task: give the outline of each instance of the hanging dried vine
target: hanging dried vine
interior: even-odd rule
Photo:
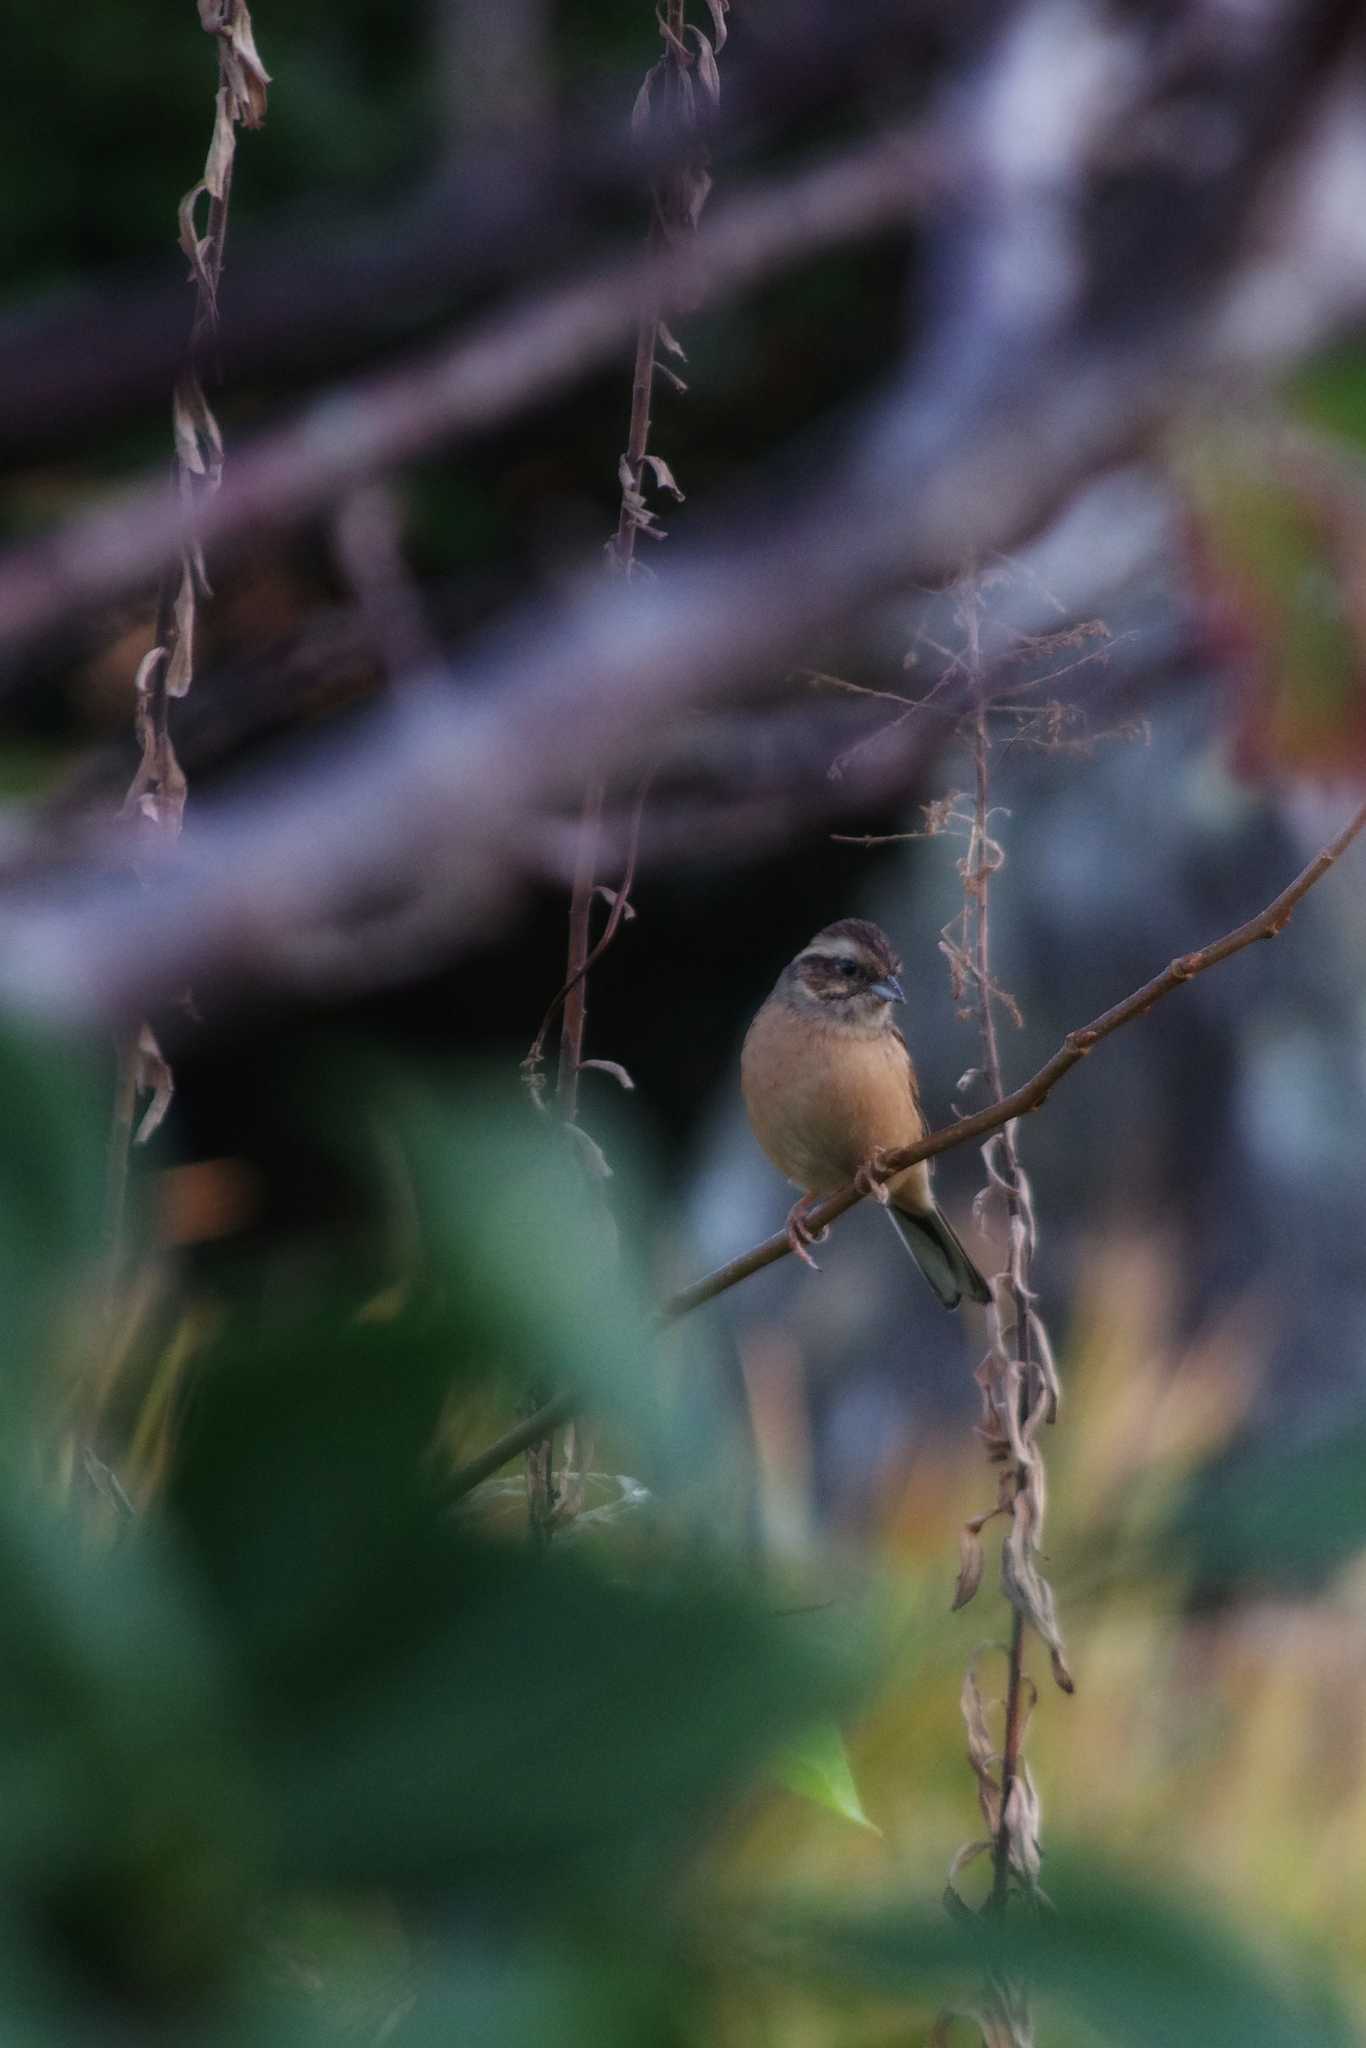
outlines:
[[[713,35],[686,21],[686,0],[666,0],[657,17],[664,48],[642,83],[631,116],[632,135],[643,140],[655,120],[664,120],[684,134],[695,132],[698,143],[652,184],[648,248],[657,257],[694,235],[711,186],[704,135],[721,95],[716,56],[726,40],[729,0],[709,0]],[[635,797],[625,871],[615,890],[600,884],[596,877],[606,783],[597,775],[590,780],[582,801],[570,904],[567,973],[522,1064],[534,1100],[544,1100],[542,1065],[547,1034],[558,1009],[562,1018],[555,1102],[562,1124],[577,1132],[579,1076],[586,1066],[602,1066],[630,1088],[630,1078],[617,1062],[584,1060],[588,973],[635,911],[630,902],[642,816],[651,777],[644,776]],[[687,388],[678,372],[660,360],[661,349],[679,363],[687,358],[667,323],[665,306],[657,299],[643,307],[637,326],[627,444],[618,464],[620,496],[616,530],[605,551],[612,571],[626,577],[642,572],[636,541],[667,537],[647,496],[647,480],[680,503],[684,497],[668,464],[649,447],[657,374],[682,394]],[[582,1471],[571,1451],[557,1491],[554,1433],[533,1441],[527,1453],[529,1515],[533,1534],[544,1540],[559,1523],[571,1518],[582,1484]],[[592,907],[599,894],[609,902],[608,921],[595,945],[592,938]],[[600,1150],[588,1140],[584,1148],[588,1168],[600,1180],[607,1170]]]
[[[183,537],[178,562],[163,573],[151,646],[139,665],[135,680],[135,730],[140,759],[120,813],[131,829],[135,869],[147,839],[179,836],[188,788],[170,733],[169,703],[186,695],[193,680],[198,603],[211,594],[197,532],[197,507],[222,483],[223,437],[204,388],[209,350],[216,334],[238,126],[257,128],[264,122],[269,79],[256,48],[250,14],[243,0],[198,0],[201,25],[216,41],[218,74],[213,129],[202,176],[183,197],[178,208],[179,243],[189,262],[194,301],[188,342],[173,393],[173,486],[179,501]],[[150,1138],[167,1113],[174,1079],[149,1022],[144,1021],[121,1041],[109,1147],[107,1198],[110,1299],[116,1286],[121,1253],[129,1147]],[[151,1098],[134,1130],[138,1096]]]

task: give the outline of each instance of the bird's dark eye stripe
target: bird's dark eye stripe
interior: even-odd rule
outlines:
[[[845,978],[852,977],[858,970],[858,964],[852,957],[841,957],[834,962],[838,970]]]

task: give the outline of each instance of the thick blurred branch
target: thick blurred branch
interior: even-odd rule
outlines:
[[[380,471],[493,429],[601,363],[634,331],[643,306],[687,300],[701,304],[849,241],[904,223],[922,209],[944,174],[944,144],[927,131],[907,129],[886,134],[719,208],[697,239],[627,255],[570,285],[537,292],[438,349],[322,395],[293,424],[241,448],[220,493],[201,509],[196,533],[206,551],[242,537],[290,527],[333,505],[340,494]],[[0,642],[13,647],[63,621],[70,609],[110,600],[155,574],[180,546],[181,520],[159,481],[131,489],[52,536],[0,557]]]
[[[1225,319],[1265,181],[1309,133],[1358,16],[1345,0],[1302,0],[1249,15],[1239,37],[1152,31],[1141,8],[1108,16],[1034,0],[1015,11],[953,102],[917,135],[888,137],[716,213],[696,243],[539,299],[411,370],[355,385],[244,456],[205,514],[210,539],[300,519],[366,471],[495,422],[619,344],[655,293],[729,287],[858,231],[905,218],[954,165],[968,168],[937,220],[936,300],[925,309],[922,347],[884,394],[796,475],[773,463],[742,500],[677,544],[666,586],[583,584],[575,600],[522,613],[452,667],[461,688],[421,690],[196,817],[195,830],[156,863],[143,896],[122,893],[104,877],[50,880],[0,898],[0,999],[77,1019],[127,1022],[187,983],[228,992],[393,972],[394,903],[424,902],[423,933],[454,948],[504,914],[531,866],[528,841],[598,773],[611,788],[637,774],[661,735],[701,708],[741,706],[819,634],[889,590],[950,579],[964,559],[1019,544],[1095,473],[1131,454],[1208,382],[1248,359]],[[176,524],[158,490],[0,561],[0,631],[15,640],[137,581],[179,545]],[[1172,121],[1220,139],[1210,160],[1171,150]]]
[[[569,249],[582,261],[646,179],[691,153],[695,139],[661,121],[643,145],[617,117],[635,85],[609,79],[574,115],[519,127],[517,109],[471,84],[466,65],[459,89],[468,114],[478,102],[500,139],[466,129],[462,151],[392,207],[357,216],[354,194],[336,211],[311,205],[261,227],[235,230],[232,322],[220,345],[224,374],[235,388],[266,372],[316,376],[433,319],[433,299],[452,308],[475,291],[560,264]],[[786,0],[780,11],[751,10],[740,46],[728,55],[727,112],[712,147],[735,177],[743,157],[799,119],[815,121],[832,109],[846,122],[859,93],[871,87],[881,105],[887,78],[905,79],[916,91],[958,48],[975,54],[1003,11],[1001,0],[961,0],[951,11],[926,0]],[[0,454],[10,460],[49,456],[157,401],[177,370],[182,273],[148,282],[118,274],[63,289],[35,307],[0,309]],[[509,18],[525,27],[532,0],[511,0],[498,8],[462,6],[445,12],[469,18],[468,41],[507,45]],[[534,104],[542,85],[522,76],[518,99]]]

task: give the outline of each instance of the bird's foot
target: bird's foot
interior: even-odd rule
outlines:
[[[821,1270],[808,1249],[811,1244],[824,1242],[829,1233],[827,1226],[818,1232],[812,1231],[807,1220],[807,1214],[817,1198],[807,1194],[794,1204],[787,1217],[786,1232],[789,1245],[794,1254],[813,1271]]]
[[[884,1176],[887,1148],[877,1147],[855,1175],[854,1184],[860,1194],[871,1196],[884,1207],[889,1206],[891,1195]]]

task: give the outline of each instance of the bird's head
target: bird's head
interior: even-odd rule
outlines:
[[[886,935],[874,922],[848,917],[821,930],[789,964],[780,984],[789,1001],[816,1014],[828,1025],[855,1029],[862,1033],[890,1028],[892,1006],[905,1001],[898,975],[901,963]]]

